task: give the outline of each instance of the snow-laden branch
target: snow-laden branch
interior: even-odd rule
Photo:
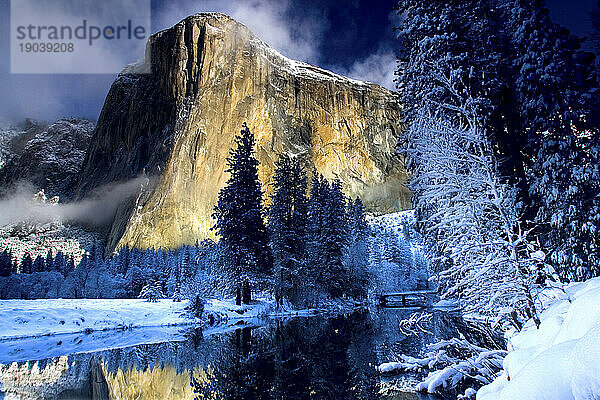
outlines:
[[[438,76],[439,82],[453,95],[452,104],[431,103],[420,111],[407,131],[405,141],[408,145],[404,150],[413,169],[411,184],[421,231],[427,244],[428,255],[438,274],[444,297],[459,297],[467,312],[482,314],[519,327],[521,322],[532,317],[537,321],[534,295],[531,290],[535,277],[536,262],[529,256],[536,250],[529,238],[530,230],[523,229],[515,189],[500,179],[495,155],[485,129],[485,122],[478,113],[478,101],[459,91],[448,76]]]

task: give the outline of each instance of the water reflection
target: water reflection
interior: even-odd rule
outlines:
[[[446,336],[449,324],[436,316],[429,328],[430,332],[407,336],[398,332],[398,321],[411,313],[394,310],[380,310],[332,317],[297,318],[286,321],[275,321],[261,327],[244,326],[225,332],[207,335],[198,329],[186,331],[185,340],[135,346],[92,353],[76,354],[43,360],[0,365],[2,388],[8,398],[176,399],[385,399],[428,399],[427,396],[383,390],[391,379],[379,376],[374,368],[379,362],[386,361],[389,352],[417,353],[422,346],[436,337]]]

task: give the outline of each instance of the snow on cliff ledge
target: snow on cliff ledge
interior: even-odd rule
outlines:
[[[509,353],[504,362],[504,373],[490,384],[481,388],[477,394],[477,400],[567,400],[600,399],[600,278],[594,278],[583,283],[575,284],[567,287],[561,299],[557,300],[541,314],[541,325],[538,330],[531,322],[521,331],[509,340]]]

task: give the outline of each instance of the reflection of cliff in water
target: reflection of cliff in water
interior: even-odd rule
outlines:
[[[382,383],[374,368],[377,363],[387,360],[386,356],[391,349],[398,349],[415,354],[444,328],[438,321],[431,328],[434,334],[408,338],[398,332],[397,320],[408,317],[410,313],[394,310],[372,313],[355,313],[348,316],[300,318],[256,328],[244,327],[224,333],[204,336],[200,330],[189,330],[185,341],[143,345],[94,353],[78,354],[34,362],[15,363],[0,367],[0,376],[6,398],[45,398],[68,399],[82,398],[157,399],[301,399],[309,397],[323,399],[417,399],[415,394],[399,393],[382,396],[380,392]]]

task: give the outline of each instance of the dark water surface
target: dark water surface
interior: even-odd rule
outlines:
[[[394,353],[417,355],[428,342],[450,336],[452,321],[446,314],[434,313],[425,328],[414,334],[401,333],[397,323],[413,314],[411,310],[374,309],[345,315],[308,317],[266,322],[260,326],[242,326],[214,332],[182,327],[176,336],[171,335],[168,342],[130,346],[116,349],[55,356],[49,358],[0,364],[2,390],[6,398],[93,399],[323,399],[434,399],[429,396],[390,389],[402,381],[408,388],[416,378],[408,376],[381,377],[374,368],[378,363],[389,361]],[[86,338],[82,336],[75,339],[84,342]],[[49,340],[39,344],[48,347]]]

